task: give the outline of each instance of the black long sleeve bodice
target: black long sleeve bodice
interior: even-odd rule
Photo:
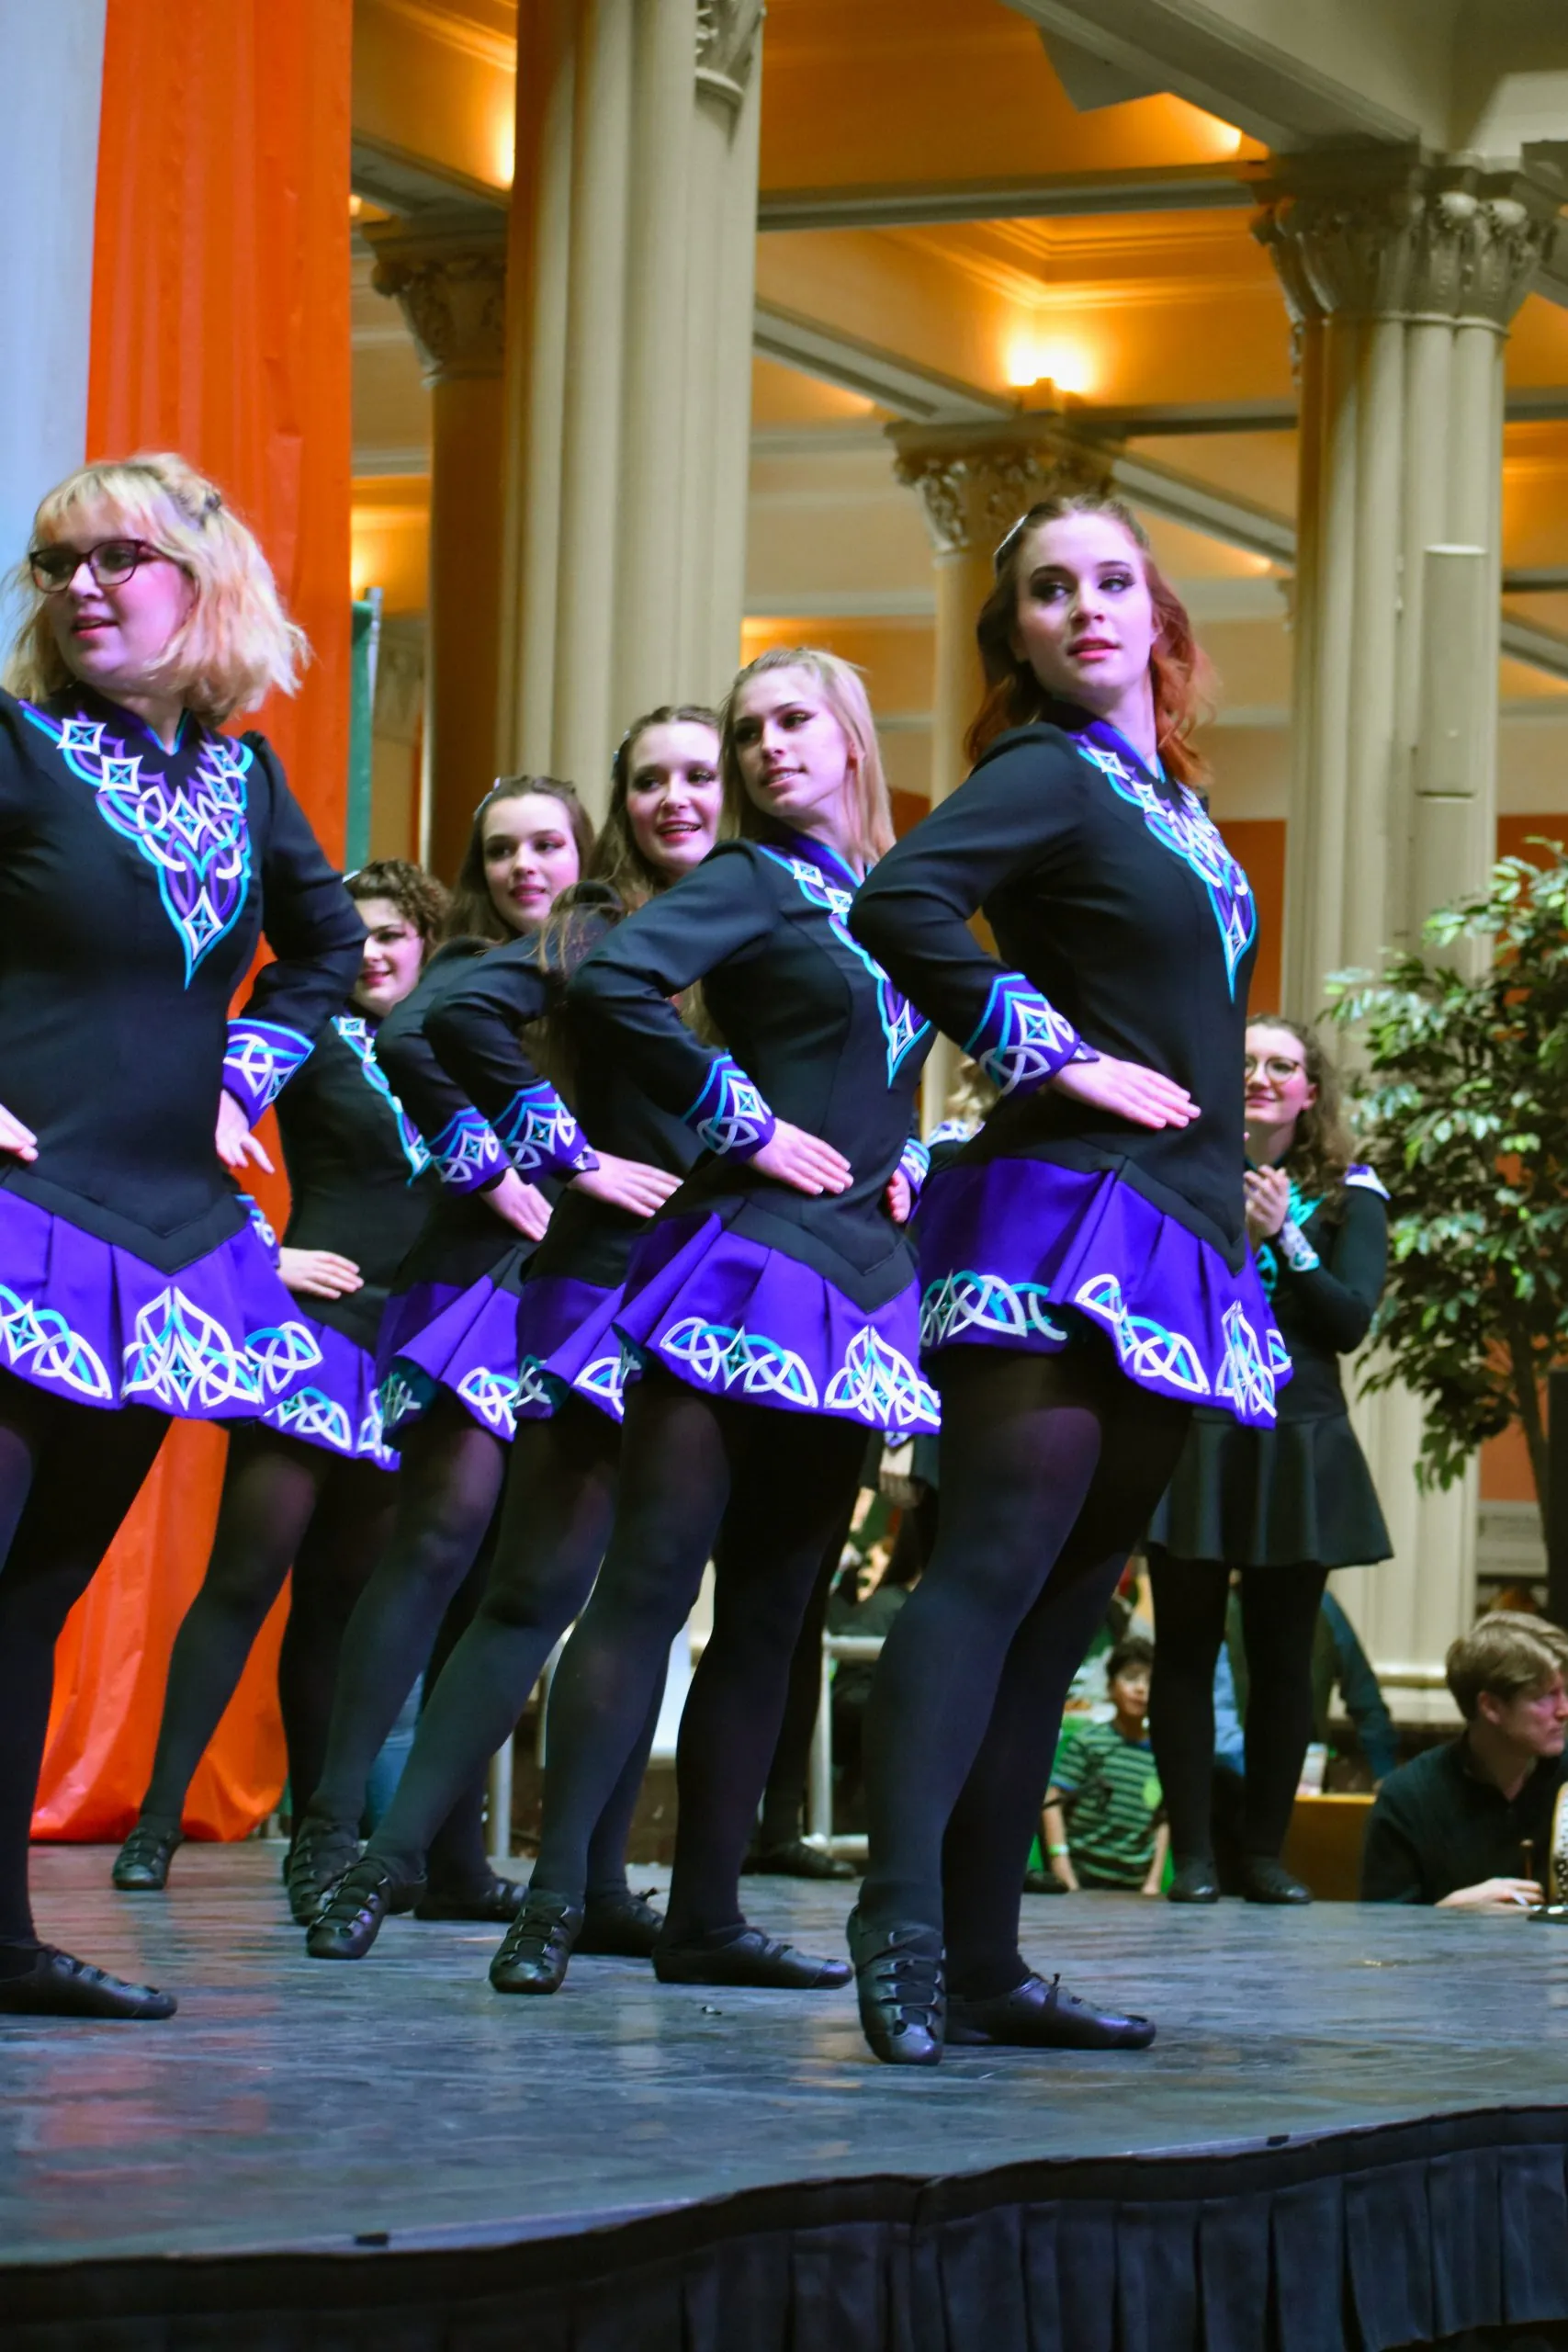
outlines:
[[[569,1066],[564,1083],[590,1147],[684,1175],[703,1148],[688,1125],[649,1095],[625,1057],[597,1049],[577,1012],[566,1007],[569,972],[616,929],[617,914],[606,907],[584,907],[576,912],[566,936],[546,956],[533,941],[518,940],[488,955],[442,990],[425,1017],[425,1036],[452,1077],[495,1127],[505,1132],[527,1107],[538,1130],[558,1124],[561,1101],[530,1058],[519,1031],[550,1015]],[[535,1276],[564,1275],[607,1287],[622,1282],[632,1241],[646,1220],[570,1187],[563,1192],[530,1269]]]
[[[795,834],[723,843],[694,872],[611,931],[570,979],[566,1002],[582,1025],[584,1060],[598,1053],[623,1063],[637,1085],[693,1133],[705,1152],[662,1213],[663,1219],[717,1213],[732,1233],[809,1264],[867,1310],[895,1296],[914,1278],[913,1252],[885,1208],[886,1189],[908,1144],[916,1085],[931,1033],[845,926],[856,877],[829,851]],[[806,1196],[765,1175],[750,1163],[781,1117],[829,1141],[851,1161],[854,1181],[843,1195]],[[682,1022],[672,1000],[701,981],[706,1014],[724,1040],[724,1051],[705,1045]]]
[[[1242,1064],[1247,982],[1256,950],[1256,911],[1247,884],[1195,795],[1149,775],[1114,731],[1063,708],[1061,724],[1035,724],[999,736],[965,782],[882,859],[856,897],[849,926],[913,1002],[980,1061],[1004,1091],[958,1164],[1031,1158],[1084,1170],[1108,1169],[1218,1250],[1234,1273],[1247,1258],[1240,1174],[1244,1160]],[[1047,1087],[1059,1068],[1088,1054],[1104,1053],[1157,1069],[1190,1091],[1201,1114],[1187,1129],[1145,1130]],[[977,910],[989,922],[998,952],[989,955],[968,926]]]
[[[372,1350],[392,1278],[423,1227],[439,1182],[427,1147],[391,1090],[374,1051],[379,1024],[349,1006],[330,1022],[309,1057],[278,1098],[276,1112],[292,1201],[284,1243],[297,1249],[333,1250],[355,1261],[364,1280],[361,1289],[342,1299],[302,1297],[300,1306],[315,1319],[340,1330],[367,1351]]]
[[[1386,1196],[1369,1170],[1352,1169],[1338,1205],[1303,1200],[1294,1193],[1285,1232],[1258,1253],[1274,1315],[1291,1355],[1293,1377],[1280,1396],[1280,1422],[1314,1420],[1347,1410],[1340,1360],[1364,1342],[1384,1283],[1388,1250]]]
[[[220,1091],[227,1086],[254,1118],[298,1068],[357,975],[364,928],[262,736],[226,737],[186,716],[175,751],[167,752],[134,716],[79,688],[36,707],[0,693],[0,1102],[36,1133],[39,1154],[30,1165],[0,1157],[0,1185],[161,1270],[177,1272],[237,1233],[246,1214],[214,1149]],[[274,953],[233,1023],[228,1009],[264,934]]]

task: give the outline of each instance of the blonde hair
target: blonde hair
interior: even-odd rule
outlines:
[[[219,724],[236,711],[255,708],[272,690],[294,694],[309,651],[306,637],[285,612],[269,566],[253,533],[226,504],[220,490],[175,453],[148,453],[84,466],[49,492],[36,512],[32,547],[47,545],[66,536],[75,518],[92,508],[108,510],[123,535],[141,540],[178,565],[195,588],[190,611],[173,634],[157,666],[153,679],[204,721]],[[31,602],[6,663],[5,685],[25,699],[44,700],[76,682],[55,640],[44,596],[36,589],[25,560],[17,580]]]
[[[862,674],[854,666],[823,649],[771,648],[739,672],[725,699],[720,718],[721,762],[727,816],[734,831],[743,838],[758,839],[766,822],[742,784],[735,740],[738,697],[751,678],[774,671],[799,668],[814,678],[824,701],[844,732],[853,767],[857,820],[855,847],[867,866],[887,852],[895,841],[891,808],[874,719]]]

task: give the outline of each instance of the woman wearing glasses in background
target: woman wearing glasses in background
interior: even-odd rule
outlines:
[[[295,686],[305,640],[285,615],[261,549],[213,486],[175,456],[84,468],[42,501],[28,569],[32,593],[0,702],[0,2013],[136,2018],[168,2016],[172,1996],[121,1981],[38,1939],[28,1902],[28,1845],[60,1628],[107,1550],[155,1455],[171,1417],[250,1420],[306,1385],[321,1355],[227,1173],[263,1157],[249,1131],[343,1002],[359,967],[365,930],[261,736],[220,733],[229,715]],[[275,953],[236,1021],[227,1010],[265,933]]]
[[[1226,1413],[1198,1408],[1175,1476],[1150,1530],[1149,1553],[1157,1637],[1149,1726],[1169,1818],[1175,1869],[1169,1899],[1207,1905],[1219,1898],[1211,1826],[1214,1735],[1213,1689],[1233,1571],[1237,1571],[1247,1684],[1240,1891],[1254,1903],[1300,1905],[1311,1893],[1280,1860],[1313,1724],[1313,1645],[1328,1571],[1388,1558],[1392,1549],[1370,1473],[1348,1418],[1339,1362],[1365,1340],[1384,1278],[1387,1252],[1386,1192],[1370,1168],[1354,1163],[1352,1141],[1340,1112],[1338,1076],[1314,1032],[1271,1014],[1246,1030],[1247,1227],[1294,1372],[1279,1396],[1275,1429],[1240,1427]]]

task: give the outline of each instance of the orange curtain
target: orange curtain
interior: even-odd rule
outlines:
[[[349,718],[350,480],[349,195],[351,0],[108,0],[96,217],[88,435],[89,457],[175,447],[212,476],[257,534],[314,652],[302,693],[241,722],[267,731],[329,854],[343,854]],[[177,1423],[109,1557],[63,1632],[34,1833],[66,1839],[118,1838],[130,1825],[148,1776],[172,1638],[206,1566],[226,1443],[218,1430]],[[240,1837],[275,1804],[284,1773],[274,1681],[281,1614],[276,1611],[192,1789],[186,1823],[198,1836]],[[286,1193],[258,1183],[270,1215],[282,1216]]]

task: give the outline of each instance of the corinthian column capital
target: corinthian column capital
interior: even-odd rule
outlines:
[[[941,556],[991,551],[1032,504],[1058,492],[1106,492],[1111,487],[1113,450],[1078,438],[1057,421],[1026,414],[993,424],[938,426],[896,425],[887,428],[896,449],[895,469],[898,480],[918,491],[935,553]]]
[[[698,0],[696,71],[698,86],[739,107],[743,98],[754,57],[757,40],[764,13],[763,0]]]
[[[1404,319],[1485,325],[1505,334],[1554,237],[1560,192],[1525,173],[1486,174],[1471,165],[1348,152],[1286,158],[1258,187],[1265,209],[1254,232],[1269,251],[1296,324],[1328,316]]]
[[[507,228],[504,214],[485,208],[464,207],[423,217],[417,224],[396,220],[367,225],[364,232],[375,254],[374,288],[399,301],[420,352],[427,382],[435,383],[458,378],[500,376],[503,363]]]

